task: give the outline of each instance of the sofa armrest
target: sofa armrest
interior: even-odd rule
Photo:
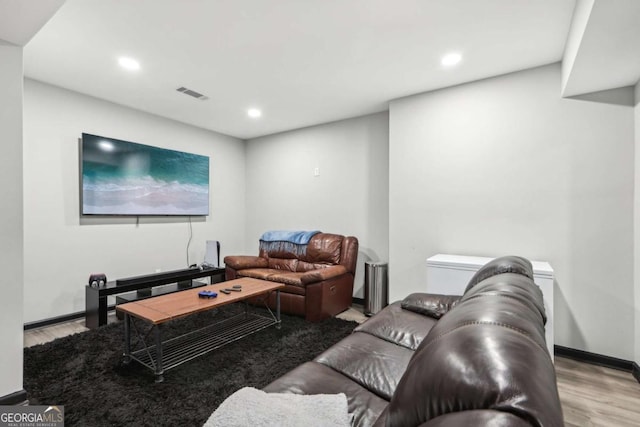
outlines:
[[[337,265],[329,267],[313,270],[311,270],[303,274],[300,278],[302,284],[307,284],[314,283],[326,280],[346,274],[348,271],[344,266],[340,265]]]
[[[225,256],[224,261],[225,265],[234,269],[239,270],[251,268],[268,268],[268,259],[256,256]]]
[[[406,297],[401,303],[401,308],[437,319],[441,318],[445,314],[457,304],[461,297],[457,295],[448,295],[421,293],[413,293]]]

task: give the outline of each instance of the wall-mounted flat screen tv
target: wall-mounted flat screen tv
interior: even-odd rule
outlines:
[[[204,216],[209,214],[209,157],[83,133],[80,148],[81,202],[81,215],[176,216]]]

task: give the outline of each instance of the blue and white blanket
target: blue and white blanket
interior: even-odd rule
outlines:
[[[272,251],[283,252],[289,252],[299,256],[305,254],[307,246],[311,238],[321,232],[316,230],[312,231],[294,231],[274,230],[263,233],[260,239],[260,249],[268,252]]]
[[[316,234],[320,233],[320,231],[294,231],[276,230],[268,231],[263,234],[259,240],[267,242],[283,241],[298,244],[308,244],[309,240]]]

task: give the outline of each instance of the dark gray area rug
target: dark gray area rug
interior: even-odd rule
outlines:
[[[123,323],[119,322],[36,346],[24,349],[24,387],[32,405],[65,405],[65,426],[201,426],[226,397],[244,386],[261,388],[295,367],[312,359],[330,346],[351,333],[358,324],[334,318],[318,323],[310,323],[299,317],[282,315],[282,329],[270,327],[207,354],[166,372],[164,382],[155,384],[152,371],[135,362],[128,365],[122,364],[123,337]],[[228,306],[214,312],[209,312],[168,323],[164,332],[166,337],[196,329],[236,313],[242,307]]]

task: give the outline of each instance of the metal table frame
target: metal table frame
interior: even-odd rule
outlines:
[[[274,314],[266,303],[271,292],[266,293],[261,300],[265,305],[270,316],[268,317],[249,312],[248,303],[244,301],[245,308],[244,312],[229,318],[165,341],[162,340],[163,323],[154,324],[146,333],[137,326],[133,316],[125,312],[124,321],[124,345],[123,362],[128,365],[133,359],[154,372],[156,383],[164,381],[164,372],[218,348],[273,325],[279,330],[281,326],[280,307],[280,290],[276,290],[276,310]],[[138,338],[138,344],[141,348],[131,349],[131,334],[132,330]],[[147,344],[149,337],[153,333],[153,344]]]

